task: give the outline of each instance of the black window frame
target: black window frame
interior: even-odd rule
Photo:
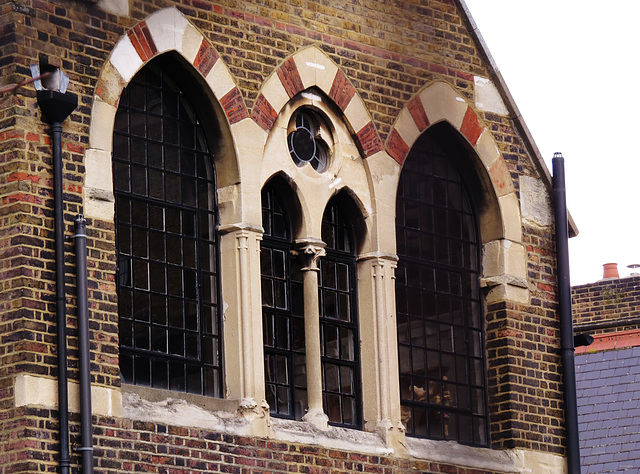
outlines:
[[[218,218],[215,168],[206,133],[194,106],[195,97],[188,97],[178,77],[173,77],[173,62],[157,57],[139,71],[122,93],[116,114],[113,139],[113,167],[115,206],[116,249],[118,262],[116,284],[118,299],[121,377],[125,383],[218,397],[223,397],[223,352],[219,238],[216,232]]]
[[[456,441],[462,444],[488,447],[489,437],[484,319],[479,283],[481,268],[481,241],[477,214],[468,176],[459,165],[465,161],[465,149],[452,143],[452,137],[432,131],[424,134],[416,143],[405,161],[398,188],[396,207],[396,231],[399,262],[396,272],[396,300],[402,417],[409,436]]]
[[[304,295],[300,260],[293,255],[293,247],[291,221],[283,196],[279,191],[276,183],[267,183],[262,191],[262,209],[264,233],[261,244],[261,271],[263,330],[265,365],[265,392],[272,416],[283,418],[300,420],[307,411],[306,339],[304,321]]]
[[[356,246],[356,230],[348,216],[346,197],[341,194],[329,201],[323,215],[322,232],[326,255],[319,260],[319,275],[318,282],[320,317],[320,334],[323,404],[331,425],[358,429],[362,429],[362,397],[359,330],[358,322]],[[348,320],[345,319],[344,305],[348,305]],[[349,383],[344,381],[350,379]]]

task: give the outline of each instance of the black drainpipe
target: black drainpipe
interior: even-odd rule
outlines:
[[[556,241],[557,261],[559,314],[561,325],[561,357],[562,363],[565,406],[565,422],[567,449],[568,474],[580,474],[580,456],[575,367],[574,355],[575,355],[570,278],[568,244],[569,237],[565,182],[564,159],[560,153],[555,153],[552,159]]]
[[[62,123],[77,106],[77,96],[70,93],[63,93],[51,90],[37,90],[37,96],[38,104],[44,115],[52,125],[51,129],[53,157],[54,199],[54,220],[56,295],[57,333],[58,357],[58,394],[60,457],[60,473],[65,474],[70,473],[69,432],[68,390],[66,326],[65,283],[64,252],[63,184],[62,145]]]
[[[82,453],[83,474],[93,474],[93,437],[91,393],[90,350],[88,312],[87,266],[86,221],[82,214],[78,214],[75,221],[76,271],[77,307],[79,349],[80,389],[81,433],[81,447],[75,448]]]

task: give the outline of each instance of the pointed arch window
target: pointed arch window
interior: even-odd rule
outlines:
[[[475,212],[465,182],[454,163],[456,157],[431,134],[427,132],[416,144],[408,156],[401,174],[397,197],[396,226],[398,257],[396,296],[402,419],[408,435],[436,439],[452,439],[464,444],[487,446],[488,440],[483,321],[479,291],[480,259],[480,241]]]
[[[300,420],[307,410],[307,393],[303,294],[301,269],[298,259],[292,257],[291,224],[282,199],[273,183],[268,185],[262,190],[262,208],[264,233],[261,248],[261,273],[266,396],[272,415],[292,419]]]
[[[356,271],[355,240],[353,230],[341,204],[342,199],[338,197],[330,201],[324,214],[322,224],[322,239],[325,243],[326,255],[320,259],[319,270],[321,356],[323,384],[323,404],[330,423],[341,426],[361,428],[361,405],[360,370],[356,299]]]
[[[167,70],[152,62],[139,72],[123,92],[116,115],[113,139],[113,169],[116,211],[117,279],[120,349],[120,368],[123,382],[212,396],[222,396],[221,326],[218,258],[219,250],[215,231],[217,220],[214,166],[204,132],[191,100]]]

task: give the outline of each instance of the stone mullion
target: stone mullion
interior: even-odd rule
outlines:
[[[298,241],[298,253],[303,263],[304,318],[305,322],[305,341],[308,410],[303,420],[311,423],[321,429],[328,429],[328,418],[323,409],[322,390],[322,375],[320,329],[319,317],[320,313],[318,285],[319,272],[318,259],[325,255],[324,243],[320,241]]]

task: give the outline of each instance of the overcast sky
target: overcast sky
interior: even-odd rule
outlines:
[[[630,264],[640,264],[638,241],[640,234],[640,216],[637,209],[640,177],[640,148],[636,142],[640,139],[640,102],[637,84],[640,80],[640,28],[636,25],[640,14],[640,0],[610,0],[605,3],[593,0],[466,0],[469,9],[550,170],[554,152],[561,152],[565,159],[568,208],[581,233],[570,241],[571,284],[575,285],[593,282],[602,278],[602,264],[612,262],[618,263],[621,278],[631,273]]]

